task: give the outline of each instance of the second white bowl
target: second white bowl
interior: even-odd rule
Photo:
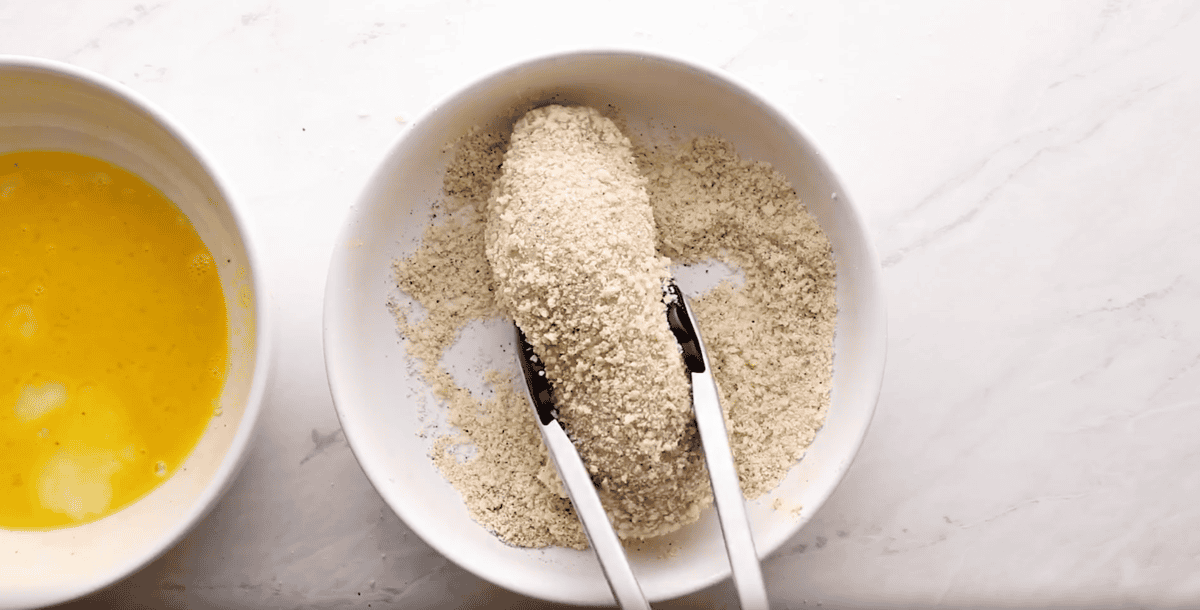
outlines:
[[[0,529],[0,608],[23,608],[55,604],[100,589],[136,571],[170,548],[208,513],[231,484],[245,458],[256,425],[266,384],[270,355],[267,295],[256,255],[233,197],[213,166],[177,124],[124,86],[70,65],[35,58],[0,56],[0,154],[20,150],[59,150],[98,158],[132,171],[158,189],[180,207],[217,261],[229,322],[230,366],[220,401],[221,416],[213,417],[199,442],[177,472],[152,492],[116,513],[84,525],[45,531],[16,531]]]

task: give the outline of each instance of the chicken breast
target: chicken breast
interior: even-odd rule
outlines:
[[[667,324],[662,284],[669,278],[669,260],[656,254],[655,222],[643,178],[638,172],[631,143],[612,122],[593,108],[553,106],[534,109],[515,124],[500,176],[489,198],[485,239],[487,255],[497,281],[497,302],[517,322],[543,362],[554,389],[561,423],[570,435],[589,470],[620,537],[646,538],[665,534],[695,520],[712,499],[692,414],[689,381],[675,340]]]

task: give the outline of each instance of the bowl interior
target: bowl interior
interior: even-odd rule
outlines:
[[[131,170],[164,193],[186,214],[218,264],[230,327],[230,369],[221,398],[221,414],[213,418],[195,449],[173,476],[137,503],[108,517],[86,525],[49,531],[0,531],[0,607],[42,605],[73,598],[110,583],[141,567],[175,542],[211,507],[236,470],[257,415],[264,355],[260,350],[261,309],[250,253],[223,186],[215,180],[203,160],[161,116],[118,87],[68,66],[33,60],[0,58],[0,153],[29,149],[69,151],[98,158]]]
[[[488,77],[454,95],[415,122],[389,150],[358,201],[335,249],[327,286],[325,320],[326,363],[335,402],[346,435],[366,474],[390,506],[426,541],[460,565],[497,584],[530,595],[564,603],[609,604],[613,599],[592,552],[558,548],[522,549],[504,545],[470,518],[459,496],[426,457],[431,441],[421,437],[422,413],[436,405],[428,387],[415,374],[385,303],[396,294],[389,265],[393,259],[413,252],[430,218],[430,205],[441,196],[441,177],[454,152],[446,145],[475,126],[491,128],[509,125],[528,109],[553,101],[609,108],[635,141],[667,141],[673,136],[719,134],[734,143],[742,157],[768,161],[785,174],[832,241],[838,272],[838,318],[832,405],[825,426],[803,459],[776,490],[748,505],[758,552],[765,556],[798,531],[833,490],[851,462],[870,421],[882,378],[885,326],[877,260],[863,226],[848,197],[809,139],[784,115],[732,80],[703,68],[667,58],[620,52],[566,54],[527,62]],[[710,508],[699,522],[629,554],[641,586],[652,601],[690,593],[730,574],[715,512]],[[504,369],[512,354],[499,351],[510,333],[483,327],[463,341],[473,342],[460,358]],[[770,508],[781,497],[786,510]]]

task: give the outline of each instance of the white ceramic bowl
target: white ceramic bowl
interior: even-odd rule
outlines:
[[[758,552],[765,557],[800,529],[832,492],[848,468],[867,430],[881,385],[885,351],[886,319],[877,258],[855,206],[808,136],[786,114],[727,75],[681,60],[639,53],[594,51],[554,55],[523,62],[485,77],[452,95],[414,122],[390,148],[360,196],[336,245],[328,278],[324,315],[326,368],[345,435],[366,474],[388,504],[426,542],[463,567],[499,585],[535,597],[572,604],[610,604],[614,601],[592,553],[559,548],[523,549],[505,545],[470,518],[460,497],[427,458],[429,440],[418,437],[420,409],[434,404],[429,388],[413,374],[386,303],[395,292],[389,265],[394,258],[411,253],[430,218],[430,204],[440,197],[442,175],[454,151],[446,145],[476,125],[487,128],[509,124],[525,110],[552,101],[614,107],[633,133],[653,136],[719,134],[733,142],[743,157],[767,161],[787,176],[831,239],[837,266],[839,308],[832,403],[826,424],[806,454],[776,491],[748,505]],[[710,585],[730,573],[716,516],[710,508],[699,522],[671,535],[679,554],[664,559],[655,551],[630,553],[636,575],[650,600],[673,598]],[[803,505],[798,514],[770,509],[773,499],[783,498],[786,506]],[[500,338],[480,336],[478,350],[498,350]]]
[[[29,149],[68,151],[99,158],[132,171],[163,192],[185,213],[217,261],[230,324],[230,369],[221,398],[221,415],[214,417],[197,446],[175,474],[147,496],[119,512],[89,524],[50,531],[15,531],[0,529],[0,608],[41,606],[66,601],[104,587],[141,568],[173,545],[213,507],[239,470],[259,414],[269,361],[267,301],[259,264],[227,186],[182,129],[146,101],[122,85],[67,64],[24,57],[0,56],[0,153]]]

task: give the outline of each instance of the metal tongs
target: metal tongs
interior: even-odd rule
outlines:
[[[666,292],[675,297],[668,300],[667,313],[669,325],[682,349],[684,362],[691,376],[693,406],[723,537],[741,607],[746,610],[767,609],[769,605],[760,564],[753,541],[742,492],[724,420],[723,412],[703,341],[687,299],[672,281],[666,287]]]
[[[769,606],[758,557],[755,549],[714,379],[711,372],[703,342],[686,298],[672,281],[666,285],[668,323],[681,348],[685,365],[691,376],[693,407],[709,473],[719,520],[741,607],[747,610],[765,609]],[[525,378],[530,402],[537,415],[544,442],[581,521],[586,535],[618,604],[624,609],[649,608],[588,473],[576,449],[557,419],[552,387],[545,375],[544,367],[520,329],[514,324],[519,349],[518,356]]]

